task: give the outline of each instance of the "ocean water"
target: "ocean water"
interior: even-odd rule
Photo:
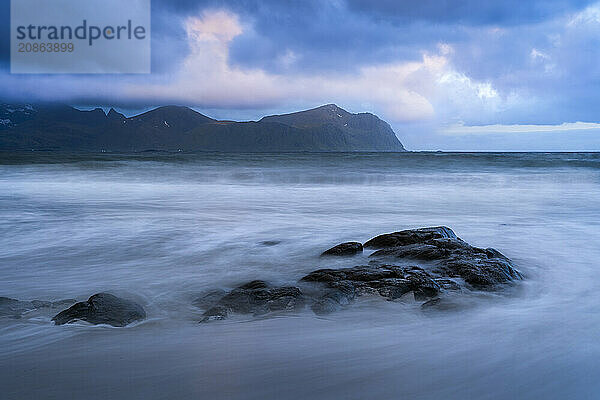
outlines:
[[[85,299],[95,292],[107,291],[137,300],[147,310],[148,320],[123,328],[80,324],[53,326],[50,311],[35,311],[19,319],[0,319],[0,396],[4,399],[302,399],[598,399],[600,388],[600,154],[596,153],[216,154],[184,154],[88,155],[44,153],[12,154],[0,154],[0,295],[25,300]],[[206,289],[230,288],[251,279],[264,279],[277,284],[292,284],[315,268],[359,265],[369,253],[345,261],[319,259],[320,252],[345,240],[365,241],[383,232],[445,224],[472,245],[496,248],[513,260],[527,279],[499,293],[469,295],[465,310],[431,315],[422,313],[417,303],[365,299],[323,318],[309,311],[258,318],[239,316],[223,322],[198,324],[202,311],[191,306],[191,301]]]

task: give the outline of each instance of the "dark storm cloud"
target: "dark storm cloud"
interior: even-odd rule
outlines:
[[[374,2],[361,0],[329,1],[233,0],[229,1],[207,0],[153,0],[152,5],[153,72],[171,71],[187,54],[186,35],[181,22],[186,17],[196,15],[207,9],[227,9],[237,14],[253,28],[234,40],[230,52],[231,62],[242,66],[263,68],[272,71],[292,70],[308,72],[322,70],[344,70],[356,68],[365,63],[418,59],[423,51],[432,51],[439,41],[460,42],[469,39],[464,26],[525,24],[540,21],[581,8],[591,2],[582,0],[510,1],[482,1],[473,0],[459,1],[437,0],[404,1],[382,0]],[[9,56],[9,1],[2,1],[0,11],[5,23],[1,23],[0,63],[7,63]],[[294,64],[286,63],[286,57],[296,55]]]
[[[154,0],[154,11],[182,16],[195,15],[206,9],[227,9],[241,16],[242,20],[253,27],[233,41],[230,51],[230,61],[234,64],[277,72],[289,70],[311,72],[323,70],[345,71],[355,69],[368,63],[419,59],[423,51],[434,51],[438,42],[463,43],[474,39],[472,30],[488,26],[513,27],[535,24],[579,10],[592,3],[588,0],[500,1],[465,0],[461,1],[439,0],[400,1],[396,0],[368,1],[364,0],[330,1],[309,0],[305,1],[233,0],[178,1]],[[180,28],[174,28],[167,23],[152,25],[157,32],[176,37],[182,34]],[[500,57],[508,61],[505,48],[499,48]],[[295,56],[294,64],[285,63],[290,54]],[[525,47],[528,42],[521,40]]]

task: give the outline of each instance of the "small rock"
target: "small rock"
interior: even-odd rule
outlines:
[[[56,325],[61,325],[80,320],[88,322],[92,324],[106,324],[118,327],[122,327],[136,321],[142,320],[146,318],[146,313],[140,305],[132,301],[120,298],[108,293],[99,293],[92,296],[85,302],[80,302],[61,312],[52,318]]]
[[[292,311],[303,307],[304,303],[304,297],[300,289],[293,287],[273,287],[264,281],[256,280],[242,285],[234,289],[217,300],[204,314],[201,322],[206,322],[214,320],[221,320],[227,318],[230,313],[260,315],[272,312],[281,311]]]
[[[346,242],[337,245],[323,252],[320,256],[347,256],[354,255],[363,251],[363,247],[361,243],[357,242]]]

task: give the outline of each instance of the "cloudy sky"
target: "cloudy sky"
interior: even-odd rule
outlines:
[[[173,104],[188,105],[212,117],[243,120],[334,103],[352,112],[370,111],[388,121],[409,150],[600,150],[600,3],[581,0],[461,0],[302,0],[178,1],[152,0],[152,75],[10,75],[9,70],[9,1],[2,0],[0,8],[1,21],[0,95],[4,101],[60,101],[75,105],[116,105],[129,113],[156,105]]]

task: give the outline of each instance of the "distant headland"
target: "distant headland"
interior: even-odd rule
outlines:
[[[135,152],[151,150],[164,151],[212,151],[231,152],[370,151],[395,152],[406,151],[389,124],[370,113],[350,113],[334,104],[324,105],[313,109],[287,114],[267,116],[257,121],[241,122],[215,120],[187,107],[177,106],[163,106],[138,115],[127,117],[111,108],[107,114],[102,108],[84,111],[65,105],[49,104],[35,105],[13,104],[0,104],[0,151],[27,150],[85,151]]]

